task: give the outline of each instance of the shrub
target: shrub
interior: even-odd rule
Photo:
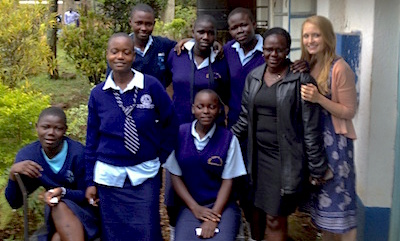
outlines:
[[[88,108],[86,104],[82,104],[78,107],[71,108],[66,111],[68,126],[67,135],[74,139],[79,141],[83,143],[85,143],[86,135],[86,129],[88,112]]]
[[[5,167],[9,167],[13,162],[14,157],[17,151],[24,145],[36,139],[35,124],[40,113],[43,109],[49,106],[50,100],[50,96],[43,95],[39,92],[32,91],[27,81],[24,85],[11,89],[0,83],[0,173]]]
[[[1,0],[0,5],[0,36],[0,82],[11,87],[15,87],[20,80],[26,79],[27,76],[48,71],[47,59],[52,56],[50,49],[47,44],[46,39],[46,29],[48,25],[46,18],[47,6],[39,4],[32,5],[28,4],[21,5],[15,0]]]
[[[64,49],[67,56],[74,61],[75,67],[83,72],[88,77],[90,82],[96,84],[100,83],[101,80],[105,73],[107,67],[106,62],[105,54],[107,46],[107,42],[112,33],[112,31],[106,20],[103,16],[90,11],[89,11],[87,15],[80,17],[80,25],[79,27],[67,25],[62,28],[62,32],[60,38],[60,46]]]
[[[179,5],[175,7],[175,17],[170,23],[165,23],[157,19],[156,22],[153,33],[156,35],[160,35],[169,37],[176,40],[180,40],[184,38],[191,37],[192,29],[192,25],[196,17],[196,11],[194,7],[183,7]]]

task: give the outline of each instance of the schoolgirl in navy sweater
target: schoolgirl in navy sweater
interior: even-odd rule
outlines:
[[[62,109],[55,107],[51,107],[43,110],[39,116],[36,128],[39,140],[28,145],[21,149],[16,156],[15,163],[11,166],[9,180],[5,193],[6,198],[11,207],[18,208],[23,204],[22,194],[15,177],[15,172],[20,175],[28,192],[31,193],[41,186],[47,190],[44,196],[45,205],[45,220],[48,232],[38,237],[39,241],[51,240],[81,241],[94,239],[99,233],[98,220],[96,208],[88,204],[85,198],[85,164],[83,159],[84,147],[81,143],[75,141],[64,136],[67,129],[66,118],[65,114]]]
[[[175,230],[175,241],[184,241],[197,240],[200,238],[211,240],[234,241],[238,230],[240,221],[240,211],[234,199],[231,199],[232,179],[246,174],[238,140],[231,132],[214,123],[221,110],[221,103],[217,94],[213,90],[205,89],[197,93],[191,110],[197,119],[191,123],[182,124],[180,127],[178,145],[175,151],[171,153],[164,167],[171,172],[173,187],[184,203],[180,209]]]
[[[139,240],[158,241],[162,240],[161,234],[159,208],[159,194],[161,183],[159,171],[160,165],[164,162],[175,146],[178,130],[178,124],[175,112],[170,99],[163,87],[157,79],[151,76],[143,74],[131,68],[135,55],[132,39],[126,33],[116,33],[109,39],[106,57],[112,71],[105,82],[95,87],[91,93],[88,105],[89,109],[85,157],[87,164],[87,176],[88,186],[86,194],[88,201],[100,206],[102,233],[102,240]]]

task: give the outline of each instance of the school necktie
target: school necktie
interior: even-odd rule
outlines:
[[[136,102],[138,91],[138,90],[135,86],[134,91],[134,96],[133,100],[134,100],[133,104],[127,107],[124,106],[122,100],[120,96],[119,91],[113,91],[116,101],[118,105],[123,111],[126,117],[125,116],[124,129],[124,146],[130,151],[134,154],[139,150],[140,144],[135,122],[132,116],[132,112],[135,108],[136,106]]]

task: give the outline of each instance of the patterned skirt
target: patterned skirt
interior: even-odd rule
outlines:
[[[326,182],[317,192],[312,193],[311,197],[310,210],[311,215],[314,222],[320,229],[336,233],[344,233],[356,227],[357,226],[356,211],[356,206],[355,173],[353,145],[353,140],[339,134],[335,133],[330,113],[323,109],[321,119],[323,126],[323,130],[324,142],[329,166],[334,173],[334,177]]]

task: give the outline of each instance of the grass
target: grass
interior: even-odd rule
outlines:
[[[60,79],[50,79],[48,74],[44,73],[34,77],[30,78],[30,84],[34,89],[39,90],[43,93],[51,96],[51,105],[57,105],[66,109],[79,106],[81,104],[86,104],[88,100],[91,88],[94,86],[89,83],[88,78],[78,71],[74,66],[72,62],[67,59],[65,52],[61,49],[59,49],[57,58],[58,62],[58,70],[60,75]]]

